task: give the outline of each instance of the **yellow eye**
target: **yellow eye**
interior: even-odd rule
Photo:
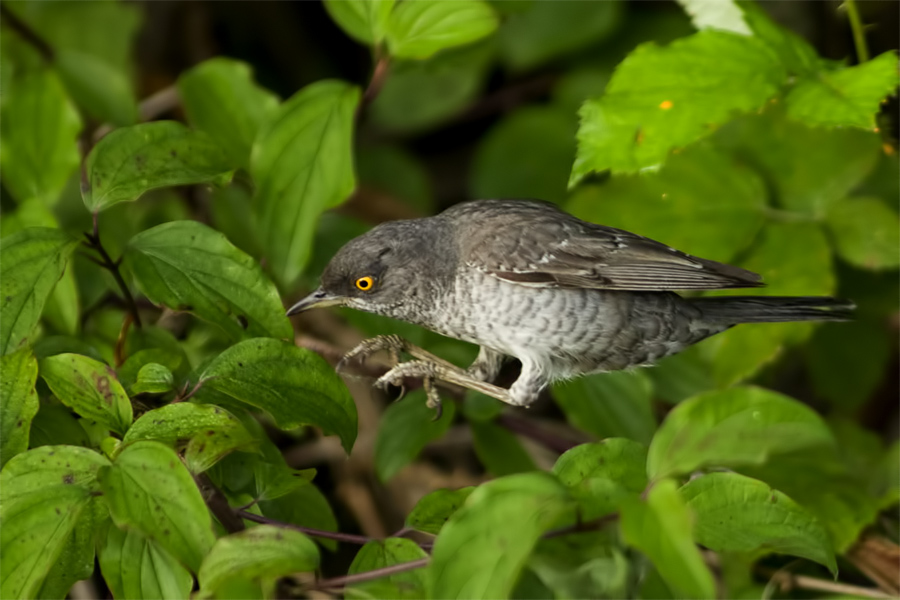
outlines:
[[[360,278],[356,280],[355,284],[358,289],[364,291],[368,291],[372,288],[374,283],[373,278],[369,276],[365,276]]]

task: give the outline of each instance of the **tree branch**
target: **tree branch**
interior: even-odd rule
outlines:
[[[431,560],[429,556],[417,560],[397,564],[356,574],[332,578],[319,581],[308,589],[331,590],[353,584],[377,579],[395,574],[417,569],[427,566]]]
[[[305,527],[275,520],[243,510],[233,510],[234,513],[241,518],[258,523],[265,524],[296,530],[311,536],[334,540],[351,544],[364,545],[373,539],[365,536],[328,531]]]
[[[141,329],[142,324],[137,306],[133,296],[123,278],[120,271],[118,262],[113,260],[102,245],[100,240],[99,233],[85,233],[86,245],[94,250],[100,255],[102,263],[102,267],[107,269],[112,275],[123,294],[127,306],[136,326]]]
[[[204,472],[194,476],[195,481],[207,506],[223,526],[227,532],[234,533],[245,530],[246,526],[236,513],[231,508],[225,496]]]
[[[55,53],[52,47],[27,24],[23,21],[8,8],[5,2],[0,4],[0,16],[5,24],[18,34],[23,40],[35,48],[41,56],[47,62],[52,62],[55,58]]]

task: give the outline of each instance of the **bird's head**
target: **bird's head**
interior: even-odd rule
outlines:
[[[319,288],[290,308],[287,315],[293,315],[312,308],[332,306],[347,306],[363,311],[392,316],[399,316],[398,308],[409,300],[421,278],[429,276],[427,263],[424,258],[433,240],[428,232],[435,228],[428,223],[432,219],[419,219],[384,223],[345,244],[329,262],[322,274]]]

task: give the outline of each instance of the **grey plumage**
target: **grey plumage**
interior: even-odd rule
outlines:
[[[442,334],[481,345],[479,356],[466,373],[454,372],[451,364],[439,367],[424,361],[397,366],[384,380],[390,382],[411,374],[444,379],[478,389],[514,405],[528,405],[553,380],[650,364],[739,323],[849,319],[853,303],[827,298],[740,297],[682,298],[671,290],[703,290],[762,286],[760,275],[740,268],[689,255],[650,239],[622,230],[584,222],[547,203],[517,200],[492,200],[462,203],[435,217],[386,223],[344,245],[327,266],[319,289],[289,310],[289,315],[314,306],[340,304],[418,324]],[[521,375],[508,391],[483,383],[493,380],[507,356],[521,360]],[[362,291],[355,284],[362,278],[371,278],[372,286]],[[370,344],[354,353],[366,353],[376,347]],[[395,339],[387,345],[397,351]]]

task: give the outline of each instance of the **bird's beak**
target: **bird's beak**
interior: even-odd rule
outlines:
[[[347,299],[343,297],[331,295],[320,288],[295,304],[286,312],[288,317],[313,308],[321,308],[331,306],[343,305]]]

